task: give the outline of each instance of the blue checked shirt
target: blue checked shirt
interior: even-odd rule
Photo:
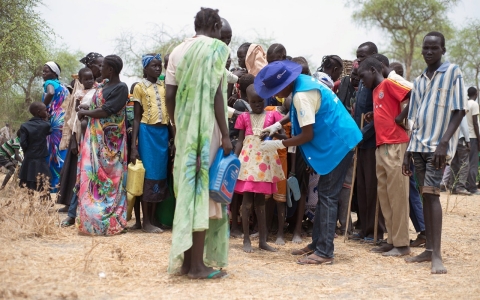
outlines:
[[[462,74],[459,66],[446,62],[441,65],[430,79],[426,76],[426,71],[416,78],[411,93],[410,103],[408,117],[413,123],[412,133],[407,151],[414,152],[433,153],[435,150],[447,128],[451,118],[451,114],[453,110],[467,110],[468,104]],[[459,138],[459,131],[458,129],[449,142],[447,153],[447,161],[450,162],[455,153]]]

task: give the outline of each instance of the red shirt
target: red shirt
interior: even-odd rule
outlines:
[[[401,110],[400,104],[411,90],[407,87],[402,85],[396,81],[389,79],[384,79],[373,91],[374,117],[374,123],[376,135],[376,142],[377,146],[385,144],[394,144],[407,143],[409,138],[405,130],[400,126],[395,123],[395,118],[400,114]]]

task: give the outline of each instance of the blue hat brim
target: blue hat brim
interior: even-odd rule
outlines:
[[[265,99],[272,97],[279,93],[295,80],[301,74],[302,70],[302,66],[294,62],[288,60],[284,60],[280,62],[286,66],[286,67],[291,73],[284,82],[275,87],[271,88],[266,87],[263,83],[264,78],[268,70],[269,65],[265,66],[257,75],[254,81],[255,90],[259,96]]]

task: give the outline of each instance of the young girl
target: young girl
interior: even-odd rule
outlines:
[[[149,54],[143,55],[142,59],[143,69],[146,77],[135,86],[133,94],[134,108],[134,117],[130,158],[131,162],[135,164],[137,158],[141,159],[145,168],[145,178],[143,194],[141,198],[143,215],[143,222],[142,227],[143,231],[150,233],[161,233],[162,229],[154,225],[154,218],[157,205],[168,197],[167,170],[169,154],[169,130],[168,126],[170,119],[167,112],[165,100],[165,89],[163,83],[158,80],[162,70],[162,63],[160,54]],[[135,144],[138,136],[138,150]]]
[[[48,115],[46,105],[40,102],[34,102],[30,105],[29,110],[34,117],[21,125],[20,130],[20,144],[24,154],[24,160],[21,167],[19,176],[20,182],[20,187],[25,187],[31,190],[41,191],[43,187],[43,182],[38,180],[38,175],[44,175],[46,179],[52,176],[47,162],[47,158],[49,154],[47,143],[47,138],[52,132],[50,123],[47,121]],[[49,191],[45,191],[49,194]]]
[[[248,253],[253,252],[249,235],[249,219],[251,206],[254,202],[256,216],[258,221],[259,235],[259,248],[269,251],[277,251],[273,247],[269,246],[266,241],[267,235],[265,209],[265,195],[273,194],[277,192],[276,183],[285,179],[280,159],[276,151],[267,152],[259,150],[261,142],[261,131],[265,128],[277,122],[282,119],[282,115],[276,111],[268,112],[264,112],[264,101],[256,92],[252,84],[247,89],[247,95],[252,111],[241,114],[237,119],[235,128],[240,130],[235,152],[239,157],[241,164],[240,174],[234,191],[238,193],[243,193],[242,221],[244,236],[244,251]]]

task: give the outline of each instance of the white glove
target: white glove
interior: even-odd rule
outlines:
[[[267,141],[263,141],[261,144],[260,149],[262,151],[271,152],[275,151],[279,149],[284,149],[285,147],[283,144],[282,140],[271,140]]]
[[[268,132],[269,134],[269,136],[273,136],[273,134],[274,134],[283,128],[281,124],[278,122],[276,122],[276,123],[263,129],[262,132]]]

